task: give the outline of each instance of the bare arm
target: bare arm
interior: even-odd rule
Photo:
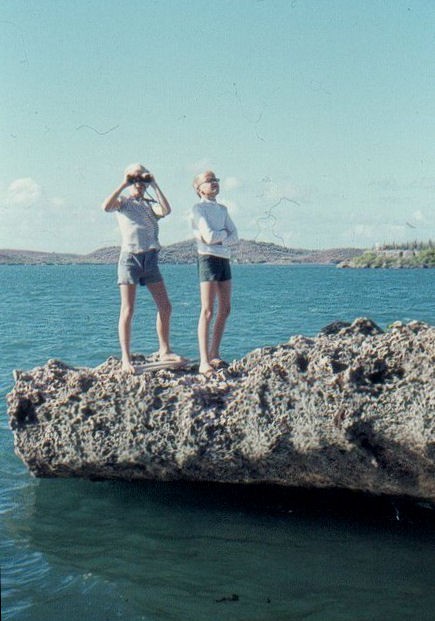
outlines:
[[[156,195],[158,202],[152,205],[152,209],[156,216],[161,217],[165,217],[171,213],[171,207],[166,197],[163,193],[155,180],[153,180],[150,185],[153,189]]]
[[[121,185],[110,195],[106,198],[102,205],[102,209],[107,212],[118,210],[120,206],[119,196],[121,195],[122,191],[130,185],[130,183],[127,179],[127,177],[125,177]]]

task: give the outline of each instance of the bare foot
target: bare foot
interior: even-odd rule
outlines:
[[[172,352],[166,352],[164,353],[159,353],[159,360],[162,362],[169,362],[180,363],[185,361],[186,359],[183,357],[179,355]]]
[[[203,376],[208,379],[209,379],[213,376],[215,372],[212,366],[208,363],[204,363],[199,365],[199,374]]]
[[[122,371],[126,373],[134,375],[136,373],[135,369],[133,365],[129,359],[123,359],[122,362]]]

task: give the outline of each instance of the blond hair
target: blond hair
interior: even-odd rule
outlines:
[[[216,177],[215,173],[210,170],[208,170],[206,171],[195,176],[195,177],[192,184],[198,196],[202,196],[201,195],[199,191],[199,186],[208,179],[206,178],[210,176]]]
[[[139,163],[133,163],[135,164],[130,164],[125,170],[124,174],[127,175],[132,175],[139,174],[147,172],[149,172],[149,170],[141,164]]]

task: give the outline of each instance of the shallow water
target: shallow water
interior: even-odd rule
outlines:
[[[118,352],[116,337],[118,294],[114,281],[114,266],[4,266],[0,268],[2,354],[0,361],[2,468],[1,498],[4,618],[33,621],[58,619],[129,620],[255,620],[432,619],[435,606],[435,534],[432,509],[385,499],[374,500],[357,495],[313,494],[292,491],[200,485],[32,479],[13,452],[12,436],[7,427],[4,396],[12,384],[12,368],[30,368],[54,357],[76,365],[95,365]],[[351,321],[358,316],[369,316],[385,328],[391,321],[417,319],[435,323],[434,270],[397,271],[345,270],[321,266],[234,266],[233,310],[222,351],[227,359],[242,356],[256,347],[285,341],[293,334],[313,335],[326,324],[338,319]],[[196,274],[194,266],[163,266],[174,310],[172,335],[175,350],[196,358],[195,330],[198,308]],[[146,291],[139,291],[133,342],[135,350],[147,353],[155,350],[154,313]]]

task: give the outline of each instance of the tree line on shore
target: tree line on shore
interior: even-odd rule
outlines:
[[[419,242],[419,241],[400,243],[384,244],[366,252],[357,257],[353,257],[342,262],[338,267],[363,268],[435,268],[435,248],[431,239],[427,242]]]
[[[384,243],[380,245],[376,245],[372,250],[398,250],[396,251],[405,250],[409,250],[420,251],[428,249],[433,249],[435,245],[433,241],[430,239],[426,242],[417,240],[404,242],[398,242]]]

